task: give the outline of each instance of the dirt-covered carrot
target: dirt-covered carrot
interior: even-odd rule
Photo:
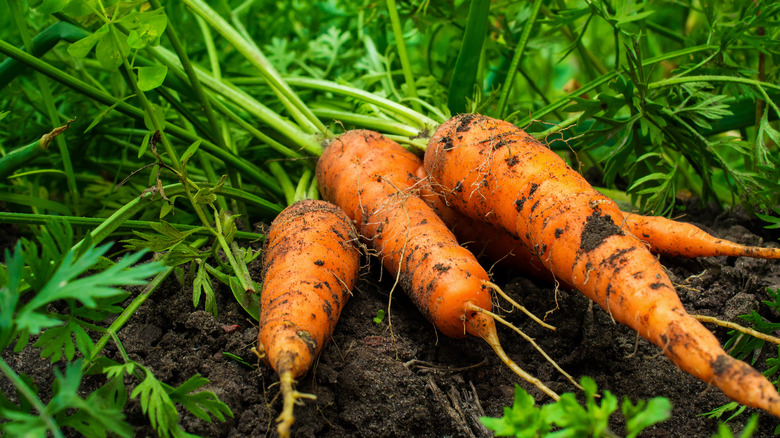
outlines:
[[[616,320],[631,327],[659,347],[680,368],[702,380],[718,387],[729,397],[745,405],[762,408],[780,417],[780,397],[772,384],[749,365],[728,355],[713,334],[686,312],[669,279],[658,261],[636,237],[620,228],[624,216],[615,203],[595,190],[552,151],[510,123],[477,115],[465,114],[453,118],[441,126],[429,142],[425,157],[425,166],[435,186],[443,188],[450,205],[467,215],[493,224],[516,236],[557,277],[574,286],[605,309]]]
[[[479,257],[483,256],[491,262],[520,269],[527,274],[546,279],[552,279],[550,272],[518,239],[505,231],[485,222],[468,217],[446,204],[442,194],[438,192],[431,186],[421,160],[421,165],[415,173],[420,180],[418,195],[428,204],[453,232],[461,244],[465,246]]]
[[[741,245],[727,240],[717,238],[689,223],[680,222],[657,216],[646,216],[624,212],[622,227],[628,230],[641,240],[649,244],[651,251],[674,256],[691,258],[696,257],[725,256],[740,256],[769,259],[780,259],[780,248],[757,247]]]
[[[278,419],[279,436],[288,436],[293,420],[293,407],[297,399],[311,396],[297,392],[293,389],[294,380],[306,374],[325,343],[329,340],[343,307],[349,296],[358,276],[359,254],[355,230],[349,218],[336,206],[325,201],[303,200],[290,206],[277,216],[268,232],[263,263],[263,284],[259,323],[258,350],[263,361],[279,374],[283,400],[283,410]]]
[[[415,173],[420,164],[419,159],[396,143],[374,132],[358,130],[348,132],[335,139],[324,152],[317,165],[317,177],[322,197],[340,206],[354,220],[359,233],[376,252],[384,267],[397,277],[402,287],[425,316],[445,335],[456,338],[464,337],[469,334],[483,338],[513,371],[555,399],[557,395],[514,363],[503,351],[497,337],[488,275],[469,251],[458,244],[454,236],[429,206],[414,193],[419,183]]]

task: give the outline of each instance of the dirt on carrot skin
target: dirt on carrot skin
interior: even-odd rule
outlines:
[[[503,408],[512,404],[514,383],[519,380],[480,339],[451,339],[438,335],[405,295],[396,290],[393,295],[392,336],[386,318],[379,324],[373,321],[379,309],[385,309],[393,278],[385,272],[380,278],[379,263],[372,263],[372,269],[363,275],[314,371],[299,381],[298,390],[317,394],[318,399],[296,408],[295,437],[365,437],[420,436],[484,437],[491,435],[476,421],[480,415],[501,416]],[[256,365],[257,359],[251,352],[258,329],[225,288],[217,289],[219,318],[192,308],[191,291],[170,280],[144,304],[120,335],[130,357],[148,366],[164,382],[177,386],[197,372],[211,381],[207,387],[232,408],[235,417],[224,423],[208,423],[180,410],[185,430],[202,436],[225,437],[276,436],[274,420],[281,407],[275,373],[265,366],[248,368],[222,356],[226,351]],[[675,407],[670,420],[647,430],[642,437],[710,437],[715,433],[718,421],[698,416],[730,401],[719,391],[677,369],[657,348],[624,326],[614,324],[608,314],[576,291],[556,290],[548,283],[524,278],[507,271],[495,271],[494,278],[504,289],[538,316],[557,307],[545,320],[558,328],[554,333],[532,323],[518,311],[506,316],[533,338],[574,377],[591,376],[602,390],[634,400],[660,396],[668,397]],[[758,309],[770,321],[780,321],[780,317],[758,303],[767,298],[766,286],[780,287],[780,263],[774,261],[719,257],[702,259],[662,258],[688,311],[735,321],[737,316]],[[701,208],[691,218],[720,237],[747,244],[758,244],[761,238],[775,246],[779,235],[769,233],[743,213],[721,214]],[[534,350],[511,331],[501,329],[499,334],[508,355],[558,393],[576,390]],[[51,366],[38,357],[39,350],[28,348],[20,354],[4,353],[3,357],[18,372],[28,373],[42,389],[43,398],[49,397]],[[127,419],[134,425],[136,436],[155,436],[137,401],[131,401]],[[779,420],[760,411],[760,426],[754,437],[770,437]],[[766,344],[754,364],[761,371],[776,348]],[[538,391],[524,382],[518,382],[541,403],[551,402]],[[752,409],[732,421],[732,428],[740,430]],[[727,330],[707,325],[724,342]],[[0,383],[5,394],[15,394],[4,378]],[[620,435],[624,426],[616,420],[610,427]],[[98,378],[87,377],[88,388],[102,383]],[[116,358],[116,348],[108,347],[107,355]],[[252,273],[259,275],[259,264]]]

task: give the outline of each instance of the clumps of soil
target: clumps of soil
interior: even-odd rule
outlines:
[[[592,214],[587,217],[585,225],[581,234],[581,238],[580,249],[585,252],[589,252],[597,248],[604,240],[613,235],[622,234],[620,227],[615,224],[611,217],[602,213],[598,210],[594,210]]]
[[[345,307],[331,341],[324,348],[313,371],[299,381],[297,390],[318,395],[317,399],[296,407],[295,437],[365,437],[416,436],[486,437],[491,435],[476,420],[481,415],[501,417],[505,406],[511,406],[516,382],[534,396],[539,404],[551,402],[538,389],[520,379],[502,364],[485,342],[477,338],[452,339],[439,335],[398,288],[394,291],[389,321],[373,322],[379,310],[386,310],[393,276],[380,274],[378,263],[372,263]],[[210,380],[207,389],[216,393],[235,414],[224,423],[207,423],[181,410],[182,424],[188,432],[211,437],[243,437],[276,436],[274,420],[281,410],[276,374],[259,362],[251,350],[257,339],[256,323],[244,313],[226,288],[217,288],[218,318],[192,307],[191,291],[182,288],[172,279],[143,305],[119,335],[132,358],[150,367],[158,378],[175,387],[197,373]],[[620,398],[635,400],[661,396],[669,398],[674,407],[671,419],[647,430],[643,437],[710,437],[716,432],[718,421],[700,415],[730,402],[721,392],[677,369],[657,348],[626,327],[613,322],[609,314],[576,291],[558,289],[544,281],[519,277],[512,271],[493,270],[494,278],[512,297],[541,317],[558,328],[554,333],[539,326],[517,311],[504,316],[536,340],[562,367],[577,378],[590,375],[602,391],[608,390]],[[780,321],[780,317],[759,302],[768,299],[766,287],[780,288],[780,262],[723,257],[690,260],[661,257],[688,311],[730,320],[756,309],[770,321]],[[512,331],[499,327],[499,336],[510,358],[558,393],[575,392],[582,401],[582,395],[537,352]],[[710,214],[700,218],[718,236],[742,242],[758,243],[764,230],[755,223]],[[51,366],[40,359],[38,350],[27,347],[21,354],[5,353],[4,358],[19,372],[27,373],[42,388],[50,387]],[[729,423],[740,430],[751,412],[760,412],[759,428],[753,437],[770,437],[779,419],[751,408]],[[137,401],[131,401],[127,413],[137,436],[155,436]],[[762,372],[777,349],[767,344],[755,357],[755,367]],[[224,356],[224,351],[241,357],[254,366],[248,367]],[[708,326],[725,343],[729,330]],[[625,426],[617,419],[609,427],[621,435]],[[109,346],[105,354],[118,360],[115,347]],[[776,245],[777,236],[764,234],[764,240]],[[4,393],[13,394],[7,382],[2,381]],[[259,265],[252,272],[259,275]]]

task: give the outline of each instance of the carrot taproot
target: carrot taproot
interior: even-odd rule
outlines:
[[[478,115],[465,114],[454,117],[442,125],[430,140],[425,155],[425,168],[436,187],[442,188],[448,202],[464,214],[497,226],[517,237],[555,276],[572,285],[601,306],[616,320],[627,325],[658,346],[680,368],[698,378],[716,386],[732,399],[747,406],[758,407],[780,417],[780,395],[766,378],[747,364],[728,355],[715,336],[685,310],[671,282],[658,261],[636,237],[619,228],[624,217],[615,203],[595,190],[556,154],[523,131],[509,123]]]
[[[641,240],[649,244],[651,251],[673,256],[690,258],[697,257],[726,256],[738,256],[769,259],[780,259],[780,248],[747,246],[726,240],[717,238],[692,224],[671,220],[664,217],[654,216],[647,216],[631,213],[623,212],[623,221],[621,225]]]
[[[356,130],[344,133],[330,144],[319,159],[316,171],[320,192],[324,198],[341,207],[355,222],[358,232],[376,252],[384,267],[397,277],[401,286],[424,315],[441,333],[454,338],[461,338],[469,334],[483,338],[510,369],[556,400],[558,395],[522,369],[508,357],[500,345],[492,312],[492,297],[488,275],[470,252],[458,244],[453,234],[427,204],[415,194],[414,188],[420,184],[415,174],[420,165],[419,159],[396,143],[372,131]]]
[[[303,200],[288,207],[274,220],[267,235],[263,263],[263,284],[259,321],[258,348],[260,358],[279,375],[284,408],[277,420],[279,435],[285,437],[290,435],[290,428],[294,421],[293,407],[297,399],[313,397],[293,390],[294,380],[306,374],[325,343],[329,340],[342,309],[349,297],[357,279],[360,259],[357,244],[357,234],[349,218],[336,206],[325,201]]]

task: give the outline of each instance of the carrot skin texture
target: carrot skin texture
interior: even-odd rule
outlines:
[[[320,192],[324,198],[340,206],[354,221],[359,233],[378,254],[384,267],[395,276],[399,273],[400,284],[423,314],[445,335],[456,338],[464,337],[467,333],[478,336],[490,322],[479,322],[480,329],[472,322],[477,312],[467,312],[469,304],[488,310],[492,308],[491,293],[483,283],[490,278],[470,252],[459,245],[445,224],[414,192],[420,183],[415,174],[420,165],[420,159],[396,143],[372,131],[354,130],[341,135],[330,144],[318,161],[317,174]]]
[[[556,277],[573,286],[604,308],[616,320],[627,325],[663,349],[664,353],[683,370],[720,388],[726,395],[743,404],[762,408],[780,417],[780,397],[771,383],[750,366],[727,355],[714,335],[685,311],[669,279],[656,259],[636,237],[620,228],[624,217],[615,203],[595,190],[553,152],[512,124],[481,116],[467,114],[454,117],[440,127],[429,143],[424,162],[434,187],[442,188],[448,203],[461,212],[475,219],[486,221],[516,236]]]
[[[691,224],[671,220],[664,217],[652,216],[646,216],[624,212],[623,226],[641,240],[649,244],[651,251],[673,256],[690,258],[695,257],[730,256],[738,256],[769,259],[780,259],[780,248],[757,247],[741,245],[727,240],[717,238]]]
[[[356,244],[357,235],[349,218],[337,207],[324,201],[304,200],[290,206],[277,216],[268,232],[263,263],[263,284],[259,325],[258,350],[264,352],[264,361],[280,375],[290,370],[295,379],[307,373],[325,343],[329,340],[341,312],[357,279],[360,259]]]
[[[504,231],[483,221],[473,219],[461,213],[448,205],[443,196],[434,189],[429,182],[427,173],[423,166],[422,159],[416,173],[421,182],[418,194],[436,213],[443,220],[456,236],[459,242],[479,257],[483,255],[489,260],[504,265],[521,269],[524,273],[545,279],[554,280],[547,268],[525,246],[520,243],[519,239]]]

